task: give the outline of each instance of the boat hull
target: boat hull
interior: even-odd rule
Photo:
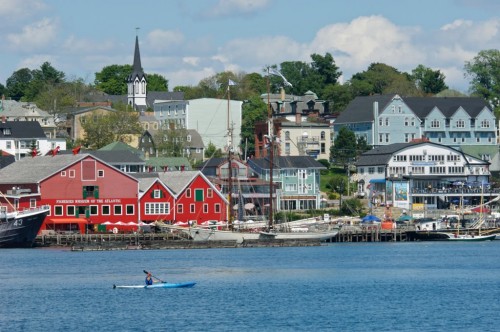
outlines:
[[[189,288],[193,287],[196,283],[197,282],[186,282],[182,283],[156,283],[152,285],[113,285],[113,288],[126,289],[144,289],[165,288]]]
[[[212,229],[208,228],[193,227],[189,228],[184,228],[183,231],[188,233],[193,240],[194,241],[236,241],[236,243],[242,243],[246,240],[258,240],[261,234],[257,233],[246,232],[230,231],[225,231]]]
[[[33,246],[36,237],[42,225],[45,218],[49,212],[49,208],[41,208],[36,210],[20,211],[4,214],[0,218],[0,248],[28,248]]]
[[[333,238],[338,234],[338,230],[333,231],[321,232],[295,232],[297,233],[291,232],[261,232],[261,236],[270,238],[269,237],[273,238],[277,240],[313,240],[326,241]]]
[[[450,235],[450,237],[446,240],[449,241],[489,241],[494,240],[496,239],[496,235],[478,235],[474,236],[468,235],[460,235],[456,236]]]

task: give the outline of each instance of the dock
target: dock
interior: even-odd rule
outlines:
[[[95,234],[46,234],[37,236],[34,247],[52,247],[69,248],[74,251],[132,250],[169,249],[195,249],[218,248],[271,247],[287,247],[318,246],[323,243],[318,240],[311,239],[297,240],[245,240],[242,244],[235,241],[194,241],[182,233],[163,232],[161,233],[123,233],[115,234],[111,233]],[[385,230],[378,227],[352,228],[347,227],[340,230],[336,236],[330,239],[325,243],[371,242],[390,242],[415,241],[414,237],[410,236],[412,229],[399,229]]]

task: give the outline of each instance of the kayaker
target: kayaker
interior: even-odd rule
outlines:
[[[151,273],[148,273],[145,279],[146,286],[147,285],[153,285],[153,279]]]

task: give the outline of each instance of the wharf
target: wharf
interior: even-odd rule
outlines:
[[[328,242],[388,242],[413,241],[414,238],[407,236],[411,230],[408,228],[397,228],[388,230],[382,229],[379,227],[343,227],[336,236]]]
[[[253,240],[246,240],[242,243],[236,243],[236,241],[192,241],[179,233],[175,234],[166,232],[168,233],[123,234],[62,234],[38,235],[33,246],[38,247],[56,247],[69,248],[73,251],[94,251],[117,250],[143,250],[166,249],[191,249],[224,248],[259,247],[288,247],[311,246],[317,246],[321,245],[320,240],[273,240],[269,241]]]

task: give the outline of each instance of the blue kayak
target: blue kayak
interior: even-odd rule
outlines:
[[[197,283],[195,282],[174,283],[163,282],[165,283],[155,283],[152,285],[131,285],[127,286],[127,285],[122,286],[118,285],[113,285],[113,288],[140,288],[144,289],[155,288],[188,288],[192,287]]]

